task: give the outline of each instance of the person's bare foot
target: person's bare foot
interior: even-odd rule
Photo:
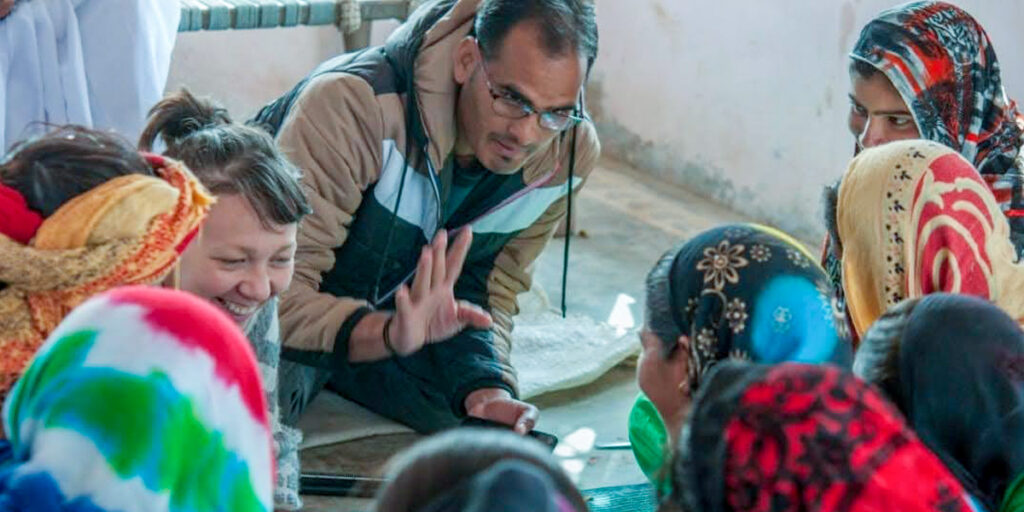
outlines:
[[[14,0],[0,0],[0,19],[7,17],[10,13],[14,5]]]

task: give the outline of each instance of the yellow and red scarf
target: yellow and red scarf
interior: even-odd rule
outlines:
[[[853,325],[861,335],[885,310],[903,300],[938,292],[959,293],[981,297],[994,303],[1019,322],[1024,319],[1024,265],[1019,264],[1010,236],[1009,224],[991,191],[975,168],[956,151],[932,141],[912,140],[892,143],[863,151],[851,164],[840,185],[837,210],[837,227],[842,246],[842,280]]]

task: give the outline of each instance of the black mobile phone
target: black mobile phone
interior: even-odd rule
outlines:
[[[466,427],[472,427],[493,428],[513,431],[513,426],[481,418],[469,416],[462,421],[461,426]],[[558,438],[551,434],[536,430],[532,430],[526,434],[544,445],[552,452],[558,443]]]
[[[320,473],[301,473],[300,478],[300,493],[308,495],[346,497],[373,498],[385,482],[383,479],[351,475]]]

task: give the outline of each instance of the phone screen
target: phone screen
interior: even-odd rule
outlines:
[[[468,417],[460,424],[465,427],[472,427],[493,428],[512,431],[514,429],[511,425],[475,417]],[[532,430],[526,435],[545,445],[548,449],[553,451],[558,443],[558,438],[554,435],[536,430]]]

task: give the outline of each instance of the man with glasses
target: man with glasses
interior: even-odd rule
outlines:
[[[281,320],[285,359],[279,385],[284,420],[292,424],[324,385],[372,410],[426,433],[456,425],[468,415],[503,423],[525,434],[536,424],[538,409],[517,399],[517,381],[508,357],[517,294],[530,288],[530,268],[566,213],[569,194],[577,190],[595,165],[600,148],[582,104],[583,86],[597,52],[597,29],[592,0],[433,0],[418,8],[384,45],[331,59],[283,97],[264,108],[254,121],[269,127],[286,153],[304,171],[314,211],[300,227],[293,285],[282,297]]]

